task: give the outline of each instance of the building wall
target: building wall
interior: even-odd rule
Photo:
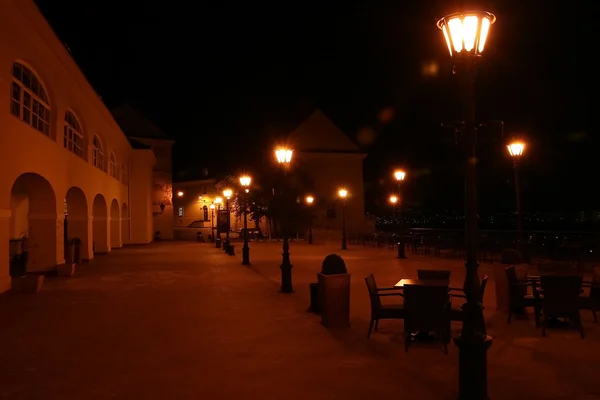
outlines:
[[[156,163],[153,170],[153,187],[151,196],[153,209],[153,232],[160,232],[161,238],[169,240],[174,239],[173,212],[173,194],[172,171],[172,150],[173,142],[168,140],[151,139],[143,138],[134,138],[138,141],[150,146],[156,157]]]
[[[202,232],[203,237],[208,238],[212,231],[213,226],[216,235],[217,215],[218,208],[226,209],[226,200],[223,196],[221,191],[216,187],[216,181],[212,179],[173,183],[173,207],[174,213],[173,222],[175,229],[175,239],[182,240],[196,240],[196,232]],[[232,232],[230,237],[237,237],[237,235],[243,227],[243,217],[236,217],[231,204],[230,223]],[[259,226],[264,235],[268,235],[268,227],[265,220],[260,220]],[[214,213],[210,207],[218,196],[224,201],[215,207]],[[255,225],[254,221],[248,220],[248,227],[252,229]],[[206,206],[206,215],[204,211]]]
[[[0,292],[10,288],[9,267],[9,240],[27,235],[29,256],[28,271],[39,271],[51,269],[65,261],[64,247],[66,218],[67,240],[77,237],[82,240],[82,258],[93,259],[93,252],[105,253],[121,246],[134,236],[136,227],[145,224],[130,224],[129,212],[136,209],[143,199],[130,199],[129,185],[135,152],[98,96],[88,83],[68,52],[39,12],[32,0],[7,0],[0,3],[0,35],[3,45],[0,51],[0,100],[0,126],[2,130],[2,145],[0,149],[0,275]],[[38,94],[40,84],[46,92],[48,115],[48,129],[43,133],[31,125],[39,122],[31,115],[40,113],[36,103],[29,102],[28,113],[22,106],[28,101],[25,89],[17,91],[17,116],[11,112],[13,104],[13,65],[16,61],[35,75],[39,84],[23,77]],[[76,117],[83,139],[79,142],[82,154],[78,155],[64,147],[65,116],[68,110]],[[93,165],[94,155],[93,149],[94,135],[99,138],[104,154],[105,163],[102,169]],[[148,156],[146,166],[137,166],[140,176],[151,174],[153,156]],[[152,218],[149,212],[138,217],[140,221]],[[31,124],[24,122],[25,115],[29,115]],[[116,164],[111,170],[111,153]]]
[[[343,202],[338,195],[338,189],[345,188],[348,192],[348,197],[346,201],[346,224],[348,231],[361,232],[369,229],[365,215],[364,205],[363,162],[365,155],[354,153],[321,153],[299,152],[297,162],[302,164],[303,169],[310,177],[313,183],[315,202],[313,206],[314,224],[314,229],[321,230],[342,231],[342,214]]]

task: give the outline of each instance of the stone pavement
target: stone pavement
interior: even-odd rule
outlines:
[[[72,279],[47,279],[43,290],[36,295],[8,294],[0,296],[0,399],[306,399],[334,399],[367,398],[390,399],[456,399],[457,349],[451,346],[446,357],[438,346],[413,346],[407,354],[403,352],[401,321],[381,322],[379,332],[366,339],[369,314],[368,297],[363,277],[373,271],[380,286],[390,286],[400,278],[416,276],[416,268],[452,268],[452,286],[459,286],[464,275],[460,261],[414,256],[400,262],[394,252],[353,246],[343,252],[335,245],[310,245],[300,242],[291,243],[295,294],[278,294],[281,243],[252,243],[251,267],[241,266],[240,246],[235,257],[227,256],[211,245],[192,242],[167,242],[118,250],[81,266]],[[600,399],[598,372],[600,357],[600,326],[592,323],[589,313],[583,315],[587,333],[586,340],[579,339],[577,332],[550,331],[545,339],[529,320],[516,320],[506,326],[505,315],[495,312],[492,280],[485,299],[487,324],[495,342],[489,353],[489,382],[491,399]],[[308,283],[315,281],[323,256],[333,252],[342,254],[353,277],[351,297],[352,327],[345,332],[331,332],[320,326],[320,318],[305,311],[308,305]],[[493,265],[483,265],[482,271],[491,275]]]

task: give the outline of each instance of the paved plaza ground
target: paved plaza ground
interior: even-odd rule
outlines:
[[[363,277],[373,271],[380,286],[390,286],[403,277],[415,277],[418,268],[452,269],[452,286],[461,286],[465,271],[460,260],[409,255],[409,260],[397,260],[393,251],[353,246],[342,252],[337,243],[309,245],[300,241],[291,243],[295,294],[278,294],[281,243],[252,243],[252,267],[241,266],[239,243],[236,256],[227,256],[210,244],[190,242],[165,242],[142,246],[130,246],[80,266],[74,278],[48,278],[41,292],[33,295],[11,293],[0,296],[0,399],[365,399],[456,399],[458,351],[453,345],[445,356],[439,346],[414,346],[404,353],[401,321],[381,321],[379,330],[368,341],[369,300]],[[593,323],[590,312],[582,312],[587,336],[582,341],[576,331],[551,330],[545,339],[531,320],[517,319],[507,326],[505,313],[496,312],[493,268],[503,268],[498,264],[484,264],[480,270],[492,276],[485,297],[487,325],[495,341],[489,352],[489,383],[491,399],[600,399],[600,325]],[[309,301],[308,283],[315,281],[323,257],[333,252],[343,255],[352,276],[351,301],[351,329],[332,333],[320,325],[320,317],[306,312]]]

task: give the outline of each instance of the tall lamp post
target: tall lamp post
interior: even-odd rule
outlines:
[[[309,227],[308,240],[308,244],[313,244],[312,223],[313,216],[312,211],[312,205],[315,199],[311,196],[307,196],[305,199],[306,203],[307,204],[310,211],[309,212]]]
[[[247,216],[249,187],[251,182],[251,177],[247,176],[241,176],[240,179],[240,183],[244,190],[244,210],[243,214],[244,218],[244,233],[243,256],[242,265],[250,265],[250,250],[248,240]]]
[[[396,205],[398,201],[398,197],[394,195],[393,195],[389,197],[389,201],[391,205],[392,209],[392,219],[395,220],[396,216]]]
[[[218,224],[217,225],[216,229],[217,233],[217,237],[215,239],[215,247],[217,248],[221,248],[221,239],[220,232]],[[217,215],[218,216],[221,209],[221,205],[223,201],[221,197],[216,197],[214,201],[215,205],[216,205]]]
[[[346,200],[348,195],[348,191],[345,189],[341,189],[337,192],[339,196],[342,201],[342,250],[347,250],[346,226]]]
[[[223,195],[226,199],[227,221],[226,236],[224,246],[224,251],[227,253],[231,252],[230,251],[230,214],[229,201],[233,193],[231,189],[227,189],[223,190]]]
[[[492,343],[492,338],[487,335],[483,314],[481,285],[478,273],[477,238],[477,190],[476,149],[477,133],[475,125],[475,92],[474,88],[476,64],[482,54],[490,29],[496,18],[493,14],[482,11],[468,11],[455,13],[442,18],[436,24],[442,31],[454,64],[454,72],[461,81],[465,103],[464,142],[466,153],[465,176],[465,203],[466,275],[463,287],[466,299],[463,309],[465,313],[460,336],[455,339],[455,343],[459,348],[459,399],[488,400],[487,387],[487,351]]]
[[[292,265],[290,261],[289,245],[288,238],[287,209],[285,191],[282,187],[281,194],[282,205],[281,214],[281,226],[283,233],[282,262],[280,267],[281,271],[281,293],[293,293],[292,278]],[[284,180],[287,176],[287,171],[291,162],[293,150],[286,148],[279,148],[275,150],[276,160],[283,170]]]
[[[217,240],[215,239],[214,228],[214,218],[215,204],[213,203],[209,205],[211,212],[211,236],[212,240]]]
[[[403,212],[401,186],[402,183],[405,179],[406,175],[405,171],[401,170],[395,170],[394,173],[394,177],[397,183],[397,190],[400,197],[399,201],[398,210],[399,217],[400,221],[399,230],[399,236],[400,236],[398,244],[398,258],[404,259],[407,258],[405,253],[405,249],[404,236],[405,235],[404,228],[404,223]]]
[[[519,171],[519,161],[525,150],[525,144],[520,141],[515,141],[507,145],[508,152],[513,159],[515,192],[516,198],[517,234],[517,241],[516,245],[518,250],[521,250],[522,245],[523,223],[522,207],[521,202]]]

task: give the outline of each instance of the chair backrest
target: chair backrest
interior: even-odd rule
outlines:
[[[540,275],[547,274],[554,274],[573,275],[577,273],[577,266],[568,262],[550,262],[546,263],[538,263],[538,270]]]
[[[372,313],[376,313],[380,310],[381,306],[381,301],[379,295],[378,297],[378,292],[376,282],[373,274],[369,274],[365,279],[365,280],[369,294]]]
[[[448,308],[448,288],[443,286],[433,286],[405,285],[404,290],[405,328],[409,332],[418,331],[435,331],[445,328],[449,317]]]
[[[505,270],[507,277],[508,285],[509,297],[511,301],[518,301],[524,297],[527,293],[527,287],[523,285],[518,285],[519,281],[517,275],[515,266],[508,266]]]
[[[443,270],[424,270],[418,269],[420,270],[417,270],[418,279],[429,280],[449,280],[451,271]]]
[[[543,292],[543,306],[546,311],[550,313],[567,313],[576,311],[579,307],[580,302],[579,297],[581,292],[582,282],[582,277],[577,275],[541,275],[541,285]]]

